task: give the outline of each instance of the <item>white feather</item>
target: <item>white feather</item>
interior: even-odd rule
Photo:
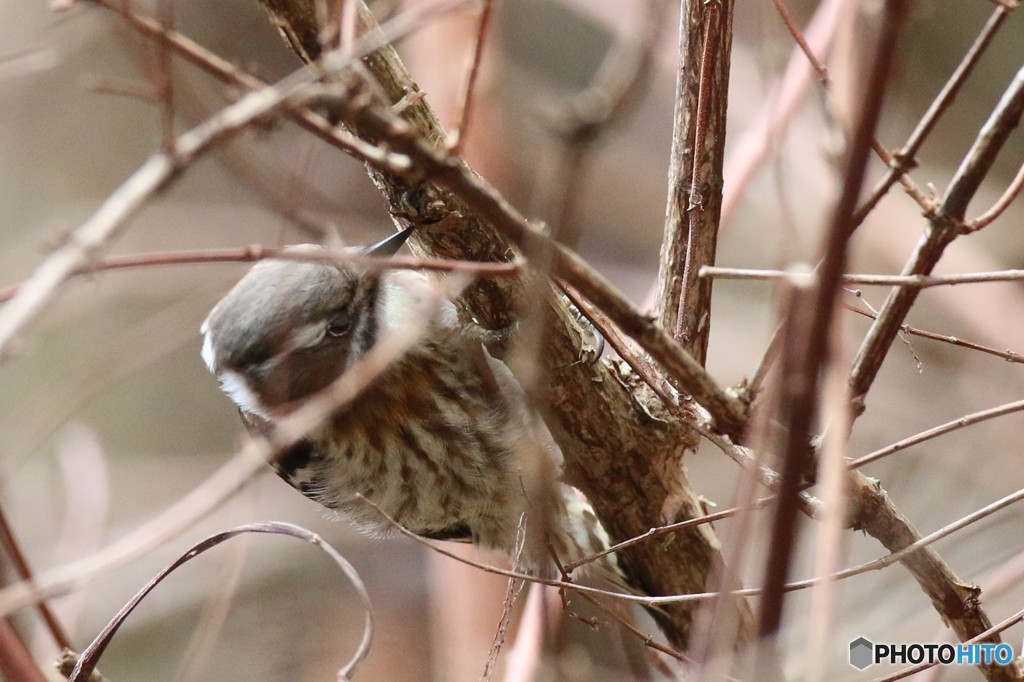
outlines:
[[[381,283],[379,307],[382,327],[387,331],[399,330],[423,315],[425,302],[433,298],[435,294],[431,289],[435,286],[430,278],[422,272],[407,270],[395,270],[388,273]],[[453,304],[447,300],[443,300],[437,315],[437,320],[442,326],[454,328],[458,323],[457,313]]]
[[[220,387],[232,400],[243,411],[267,418],[267,414],[257,395],[253,392],[244,376],[236,372],[226,370],[219,375]]]
[[[202,359],[211,373],[216,373],[215,365],[216,355],[212,340],[212,336],[208,328],[207,322],[205,320],[199,331],[204,334],[204,339],[201,352]]]

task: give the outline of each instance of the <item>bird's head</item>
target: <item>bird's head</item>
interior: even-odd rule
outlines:
[[[274,413],[323,389],[373,346],[382,327],[383,297],[388,297],[379,272],[331,262],[284,259],[268,259],[256,264],[209,313],[200,330],[204,337],[202,356],[211,372],[218,376],[224,390],[242,410],[269,419]],[[365,251],[374,255],[392,255],[409,236],[406,230]],[[299,245],[285,250],[296,256],[321,252],[319,246]]]

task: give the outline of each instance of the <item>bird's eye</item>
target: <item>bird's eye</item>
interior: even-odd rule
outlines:
[[[328,319],[327,334],[333,337],[340,337],[345,335],[349,330],[351,326],[351,315],[346,311],[337,311]]]

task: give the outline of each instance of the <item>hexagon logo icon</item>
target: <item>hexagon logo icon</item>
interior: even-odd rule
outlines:
[[[850,642],[849,657],[849,662],[851,666],[859,670],[863,670],[873,664],[873,642],[862,636]]]

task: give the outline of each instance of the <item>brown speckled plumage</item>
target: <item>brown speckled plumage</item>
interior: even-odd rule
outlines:
[[[559,454],[546,430],[527,408],[521,390],[506,366],[488,355],[480,341],[457,324],[452,305],[448,301],[431,321],[425,335],[352,403],[337,411],[327,423],[277,459],[275,467],[284,480],[370,535],[387,535],[392,529],[388,521],[356,495],[364,495],[405,528],[430,538],[469,540],[483,547],[514,553],[523,513],[544,509],[549,515],[547,542],[537,544],[545,554],[549,545],[566,561],[598,549],[608,540],[588,505],[569,487],[553,481],[539,485],[525,481],[524,471],[537,471],[528,458],[543,457],[550,465],[539,469],[557,471]],[[246,423],[257,432],[268,432],[281,405],[294,405],[324,387],[366,352],[383,335],[423,309],[417,306],[430,282],[425,276],[404,271],[363,272],[330,264],[278,260],[259,263],[217,305],[204,323],[204,359],[238,406]],[[535,569],[551,570],[549,556],[525,556]]]

